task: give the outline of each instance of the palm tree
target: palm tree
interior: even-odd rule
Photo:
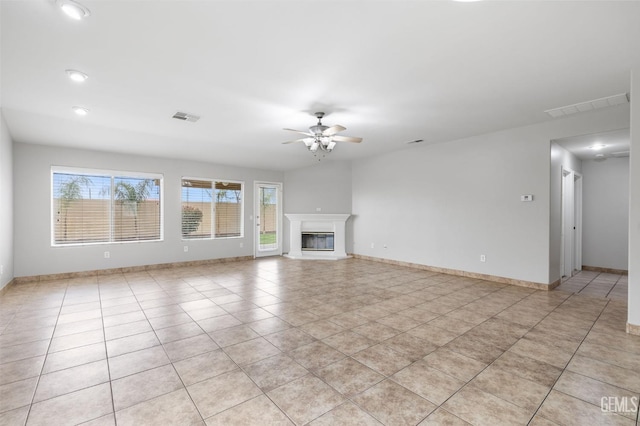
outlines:
[[[92,181],[87,176],[79,175],[74,175],[59,185],[59,193],[60,207],[64,214],[64,236],[63,241],[67,241],[67,222],[68,210],[72,203],[74,201],[83,199],[82,188],[88,188],[90,192],[90,185],[92,185]]]
[[[276,193],[275,189],[271,188],[260,188],[261,201],[260,204],[260,212],[261,218],[260,222],[262,227],[261,234],[264,234],[266,231],[266,210],[268,205],[274,205],[276,201],[275,198]]]
[[[129,182],[123,180],[116,183],[114,190],[114,198],[120,203],[121,207],[126,207],[133,213],[134,219],[134,226],[136,238],[138,235],[138,206],[146,200],[149,196],[154,183],[153,179],[142,179],[135,185]]]

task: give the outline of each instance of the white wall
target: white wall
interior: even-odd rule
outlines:
[[[631,145],[629,191],[630,196],[629,225],[629,269],[628,312],[628,323],[640,328],[640,104],[640,65],[633,70],[631,78]]]
[[[560,241],[550,235],[551,190],[550,141],[558,138],[628,127],[628,106],[623,106],[510,130],[439,144],[411,147],[402,151],[355,161],[352,170],[353,180],[354,252],[358,254],[548,284],[559,278],[559,271],[550,271],[551,244],[557,245],[558,254]],[[534,202],[520,202],[520,194],[534,194]],[[480,262],[480,254],[486,255],[486,262]]]
[[[4,287],[12,280],[14,275],[13,234],[13,193],[13,143],[10,135],[8,131],[4,117],[0,110],[0,264],[3,270],[0,276],[0,288]]]
[[[253,213],[253,180],[280,182],[284,179],[282,172],[257,170],[187,161],[136,156],[16,143],[14,147],[15,235],[15,277],[112,268],[253,255],[253,222],[249,220]],[[159,173],[164,174],[164,241],[132,243],[106,244],[78,247],[51,247],[51,210],[50,205],[51,189],[51,166],[65,166],[140,172]],[[181,241],[181,180],[183,176],[244,181],[245,219],[245,238],[239,239]],[[103,253],[110,250],[111,259],[105,259]],[[183,245],[189,245],[188,254],[183,251]]]
[[[628,269],[629,196],[629,158],[610,158],[604,161],[583,161],[582,171],[583,175],[583,265],[624,270]]]
[[[284,177],[284,213],[351,213],[352,205],[352,186],[351,162],[327,159],[314,166],[285,172]],[[352,252],[352,218],[347,223],[346,249],[347,253]],[[284,218],[283,225],[285,229],[283,249],[285,253],[289,251],[289,222]],[[332,155],[340,156],[337,151]]]
[[[550,220],[549,227],[549,284],[557,280],[562,276],[561,266],[562,244],[562,177],[563,169],[581,173],[582,167],[582,162],[574,155],[556,143],[551,143],[550,164],[550,212],[549,216]]]

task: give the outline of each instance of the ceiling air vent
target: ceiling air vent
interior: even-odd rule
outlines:
[[[200,117],[195,115],[182,112],[176,112],[172,117],[172,118],[185,121],[193,122],[197,122],[200,118]]]
[[[564,116],[582,112],[623,104],[629,102],[629,98],[628,94],[624,93],[616,95],[575,104],[557,108],[547,110],[543,111],[554,118],[558,118]]]
[[[629,157],[630,155],[630,151],[619,151],[617,152],[612,152],[611,155],[613,157]]]

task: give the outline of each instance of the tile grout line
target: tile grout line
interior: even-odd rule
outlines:
[[[174,372],[177,376],[182,384],[183,388],[197,412],[202,422],[205,421],[203,415],[193,399],[181,377],[176,370],[173,362],[166,351],[163,343],[157,334],[157,330],[151,324],[144,308],[140,305],[140,301],[137,294],[131,286],[131,283],[127,280],[125,275],[125,279],[130,290],[146,320],[153,332],[170,364]],[[149,274],[150,278],[153,279],[154,283],[160,287],[165,295],[172,298],[163,287],[159,285],[157,279]],[[131,406],[131,407],[168,394],[172,392],[167,392],[163,394],[154,396],[154,397],[137,403]],[[121,377],[123,378],[146,371],[152,370],[153,368],[144,370]],[[179,306],[181,304],[176,303],[185,314],[190,315]],[[194,319],[194,321],[203,332],[204,331]],[[114,406],[114,418],[116,418],[116,412]],[[197,289],[196,291],[204,297]],[[115,405],[115,401],[112,398],[112,400]],[[191,287],[193,288],[190,284],[186,283]],[[116,426],[117,426],[117,419],[116,421]],[[129,408],[127,407],[122,410]]]
[[[597,317],[593,322],[587,333],[586,332],[584,336],[566,364],[559,376],[555,380],[549,391],[536,410],[529,422],[529,425],[533,419],[534,419],[540,409],[553,390],[558,381],[562,376],[571,362],[586,339],[588,335],[592,330],[598,320],[611,301],[607,299],[605,304],[600,311]],[[561,304],[556,307],[556,309],[558,308],[568,300],[576,295],[572,295],[572,296],[568,298]]]
[[[109,381],[109,388],[114,425],[117,426],[118,422],[117,422],[113,389],[111,371],[109,360],[109,355],[107,347],[107,342],[105,326],[104,322],[104,318],[102,302],[102,292],[100,286],[99,280],[95,280],[98,287],[98,294],[100,305],[102,328],[103,341],[105,354],[105,360],[106,362]]]
[[[451,395],[444,401],[439,406],[440,409],[445,403],[463,389],[467,387],[472,381],[486,370],[495,363],[498,359],[502,357],[503,354],[507,352],[521,339],[534,328],[543,321],[561,305],[572,296],[569,296],[561,303],[543,317],[534,325],[528,329],[528,330],[524,335],[520,337],[507,349],[498,357],[477,373],[470,379],[459,389]],[[542,290],[536,290],[510,305],[486,320],[459,336],[460,337],[467,333],[467,332],[480,325],[492,318],[496,317],[501,313],[533,295],[544,291]],[[521,407],[510,401],[508,401],[490,392],[485,391],[481,389],[479,389],[483,392],[485,392],[511,405],[520,409],[525,409]],[[520,376],[516,374],[513,375],[525,380],[530,380]],[[457,353],[460,355],[467,356],[458,352],[452,350],[452,352]],[[528,423],[535,417],[535,411],[534,413]],[[544,401],[547,398],[545,397],[540,404],[541,406]],[[481,299],[490,295],[486,295],[479,299]],[[503,321],[511,322],[512,321],[504,320]],[[444,407],[443,410],[448,411]],[[450,413],[454,415],[456,413]],[[519,325],[521,324],[513,323]],[[549,389],[551,390],[553,386]],[[447,346],[443,345],[442,347]],[[444,374],[448,373],[443,372]],[[463,421],[467,420],[462,419]],[[499,289],[495,291],[499,291]]]
[[[69,284],[67,283],[65,287],[64,294],[61,301],[53,331],[46,349],[45,356],[40,372],[36,381],[36,385],[34,388],[33,393],[27,414],[24,424],[26,425],[28,423],[34,403],[35,397],[42,378],[44,369],[46,365],[47,360],[49,356],[49,350],[51,347],[56,330],[58,326],[58,322],[64,305],[64,301],[66,297],[68,290]]]

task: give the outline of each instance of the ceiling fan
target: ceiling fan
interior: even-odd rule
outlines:
[[[316,153],[319,149],[324,152],[331,152],[334,148],[337,142],[345,142],[360,143],[363,138],[337,135],[337,133],[344,131],[346,128],[340,125],[329,126],[323,125],[321,121],[325,114],[324,112],[316,112],[315,115],[318,119],[318,123],[315,125],[310,127],[308,132],[285,128],[284,130],[291,131],[307,136],[303,138],[291,141],[283,142],[283,144],[286,144],[298,142],[303,142],[310,151]]]

